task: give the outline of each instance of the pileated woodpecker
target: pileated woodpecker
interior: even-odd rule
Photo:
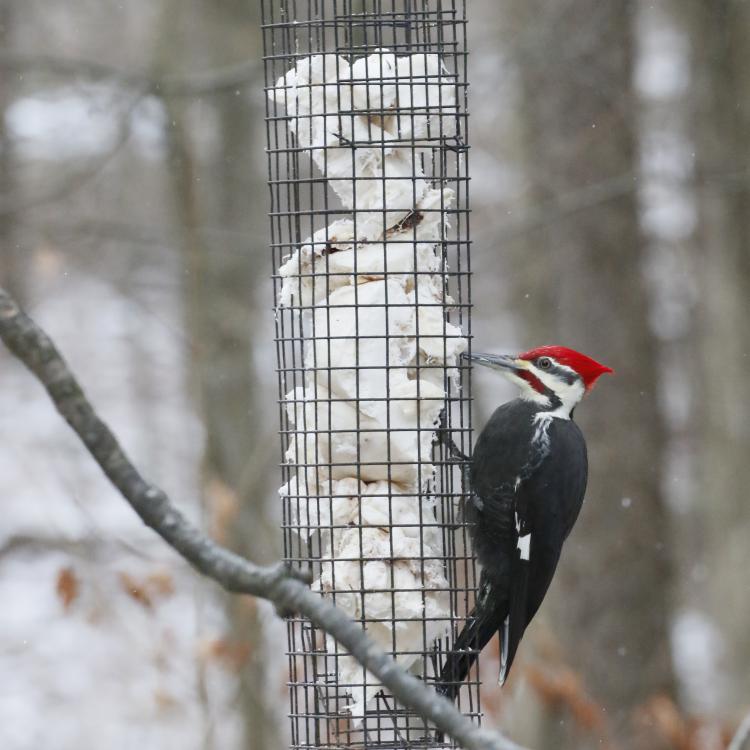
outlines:
[[[496,632],[500,632],[501,646],[500,684],[504,683],[525,630],[539,608],[551,582],[565,541],[579,514],[587,483],[587,450],[582,432],[572,420],[573,409],[600,376],[613,370],[574,350],[557,346],[544,346],[516,356],[473,354],[468,357],[479,364],[497,369],[521,388],[520,397],[500,406],[480,433],[470,463],[470,497],[464,513],[470,525],[474,552],[482,568],[477,602],[444,665],[436,689],[454,700],[475,659]]]

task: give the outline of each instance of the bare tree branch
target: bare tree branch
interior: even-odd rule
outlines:
[[[115,66],[93,60],[37,54],[32,55],[13,52],[0,52],[0,68],[27,73],[38,73],[58,77],[80,77],[96,81],[106,80],[121,86],[130,87],[150,93],[180,97],[188,97],[218,94],[244,87],[254,82],[259,66],[256,60],[250,59],[218,68],[188,73],[173,77],[156,78],[149,74],[124,70]]]
[[[746,746],[750,737],[750,713],[748,713],[743,720],[738,728],[727,749],[728,750],[743,750]]]
[[[95,80],[106,80],[123,87],[133,89],[133,93],[123,110],[116,139],[106,153],[93,158],[83,168],[68,176],[39,195],[23,200],[5,200],[6,196],[0,194],[0,217],[24,212],[69,196],[89,183],[91,179],[95,178],[118,153],[129,139],[133,112],[147,96],[193,97],[235,91],[254,81],[257,75],[258,65],[255,60],[248,60],[232,65],[198,72],[177,77],[165,76],[159,78],[145,74],[128,72],[97,61],[69,59],[43,55],[29,56],[0,52],[0,68],[29,70],[57,75],[78,75]]]
[[[36,556],[52,553],[60,553],[73,557],[90,560],[114,559],[119,555],[126,553],[142,559],[151,560],[151,556],[121,540],[115,540],[115,544],[109,539],[105,542],[98,536],[91,534],[77,538],[67,538],[63,536],[22,534],[11,535],[0,546],[0,562],[15,555]]]
[[[42,384],[60,413],[78,436],[109,479],[144,522],[198,570],[230,592],[250,594],[269,600],[282,612],[299,612],[345,647],[357,661],[378,679],[400,703],[410,708],[469,750],[523,750],[502,735],[478,728],[452,704],[405,670],[370,640],[364,631],[331,603],[309,589],[310,576],[283,563],[262,567],[216,544],[186,519],[162,490],[146,481],[131,462],[111,431],[96,413],[73,374],[50,338],[18,305],[6,291],[0,288],[0,336],[12,353],[26,365]]]
[[[120,118],[117,135],[111,147],[104,153],[91,158],[85,165],[74,173],[66,176],[36,196],[16,201],[12,200],[4,201],[5,195],[0,194],[0,217],[15,214],[19,214],[44,205],[66,198],[88,185],[90,181],[96,178],[117,155],[129,140],[131,132],[131,118],[133,113],[145,96],[146,91],[142,90],[132,96],[126,104]]]

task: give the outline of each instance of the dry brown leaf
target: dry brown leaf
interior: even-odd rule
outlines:
[[[58,247],[53,244],[44,241],[36,247],[33,256],[33,262],[35,271],[44,279],[49,280],[59,276],[63,269],[65,261],[63,255]]]
[[[346,744],[350,744],[350,736],[352,732],[352,725],[351,718],[346,716],[339,716],[335,718],[329,719],[328,724],[330,732],[337,740],[346,742]]]
[[[653,697],[638,709],[635,714],[636,723],[643,729],[656,734],[673,750],[692,750],[691,734],[687,722],[674,703],[667,695],[660,694]]]
[[[122,589],[134,600],[146,608],[151,609],[153,606],[153,601],[146,587],[126,572],[119,572],[119,579]]]
[[[174,594],[175,588],[172,576],[167,572],[163,570],[159,570],[151,573],[145,578],[145,585],[148,590],[155,595],[163,597],[168,597]]]
[[[160,597],[164,598],[173,595],[175,588],[172,576],[164,570],[157,570],[150,573],[143,579],[138,579],[125,571],[118,574],[121,586],[128,595],[146,608],[152,608],[155,600]]]
[[[603,712],[601,707],[587,695],[581,678],[572,669],[565,667],[558,667],[553,670],[545,670],[529,664],[525,670],[526,677],[543,702],[549,705],[569,710],[576,722],[583,728],[589,731],[602,728],[603,724]]]
[[[250,622],[255,621],[258,615],[258,599],[255,597],[247,595],[240,595],[235,598],[234,603],[238,613],[244,622]]]
[[[679,708],[670,697],[664,694],[658,694],[649,699],[634,712],[634,721],[642,731],[650,733],[649,745],[654,746],[660,741],[660,747],[667,747],[671,750],[724,750],[730,742],[733,734],[731,728],[715,718],[688,716],[682,713]]]
[[[229,531],[239,512],[240,504],[237,494],[228,484],[216,477],[212,477],[206,482],[205,491],[208,508],[210,512],[209,532],[211,537],[221,544],[226,544],[229,536]]]
[[[174,696],[161,688],[157,688],[154,692],[154,698],[157,708],[161,712],[165,712],[175,708],[178,704],[178,703]]]
[[[58,573],[56,583],[56,592],[63,605],[63,608],[67,611],[78,597],[80,589],[78,579],[72,567],[64,567]]]
[[[229,670],[237,672],[247,663],[253,652],[253,647],[250,642],[234,640],[227,638],[205,639],[199,646],[199,654],[203,659],[216,661]]]

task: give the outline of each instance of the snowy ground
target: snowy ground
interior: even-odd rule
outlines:
[[[239,729],[227,706],[233,689],[233,677],[212,655],[225,627],[211,587],[201,581],[142,524],[112,489],[52,407],[39,385],[4,352],[0,352],[0,496],[3,500],[3,522],[0,528],[0,674],[7,675],[0,697],[0,746],[5,750],[69,750],[97,746],[114,750],[178,747],[188,750],[205,746],[205,738],[213,733],[214,747],[231,747]],[[81,379],[89,395],[146,475],[163,486],[192,518],[199,516],[196,470],[201,443],[200,425],[192,415],[183,384],[182,344],[167,320],[160,321],[99,279],[67,275],[61,262],[31,290],[29,311],[49,330]],[[176,319],[179,312],[174,299],[169,313]]]

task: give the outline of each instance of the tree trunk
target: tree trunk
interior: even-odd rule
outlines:
[[[4,205],[11,205],[17,200],[13,142],[6,123],[6,113],[13,99],[14,76],[4,72],[0,77],[0,286],[5,286],[19,301],[24,302],[23,287],[22,257],[16,243],[13,212],[3,210]],[[7,50],[12,47],[12,33],[14,22],[14,3],[9,0],[4,0],[0,6],[0,49]]]
[[[270,264],[265,238],[265,207],[259,197],[265,194],[265,175],[260,163],[264,151],[259,137],[263,120],[261,70],[259,61],[257,77],[234,90],[213,94],[210,102],[216,117],[216,144],[212,150],[196,148],[185,101],[168,100],[170,169],[184,260],[184,300],[190,348],[192,386],[206,432],[203,470],[207,513],[213,537],[258,563],[278,559],[280,533],[269,500],[277,483],[276,444],[268,440],[269,403],[275,405],[260,381],[253,362],[263,337],[259,329],[262,309],[271,302],[269,278]],[[238,707],[243,720],[242,750],[281,750],[285,734],[276,711],[283,684],[280,669],[276,675],[269,665],[269,649],[261,610],[250,597],[226,597],[226,605],[231,626],[227,653],[239,679]],[[220,3],[199,1],[195,15],[202,20],[197,39],[210,58],[206,65],[218,68],[247,59],[259,46],[256,10],[242,1],[226,0]]]
[[[537,227],[511,245],[515,305],[524,322],[524,345],[555,343],[574,347],[615,368],[616,378],[605,378],[575,414],[588,440],[590,467],[587,501],[568,544],[543,617],[554,631],[562,660],[582,675],[587,691],[604,707],[618,747],[658,747],[654,739],[640,740],[632,724],[633,710],[654,694],[674,693],[669,644],[669,620],[672,591],[668,519],[660,487],[666,437],[657,399],[657,346],[648,321],[648,300],[642,270],[646,246],[639,230],[636,194],[637,170],[635,99],[631,87],[633,60],[633,4],[578,0],[550,3],[539,0],[514,0],[512,17],[520,27],[509,29],[521,83],[521,126],[524,132],[530,201],[542,208]]]
[[[750,599],[747,595],[746,571],[750,568],[748,545],[750,534],[747,488],[750,483],[750,401],[747,394],[750,369],[750,120],[750,5],[736,0],[692,0],[680,9],[688,12],[693,58],[692,100],[695,118],[696,178],[700,210],[696,258],[700,300],[696,309],[699,374],[694,401],[698,448],[698,496],[703,544],[702,559],[707,574],[698,601],[719,628],[725,642],[720,672],[723,691],[717,698],[727,711],[742,711],[742,696],[750,695],[750,626]]]

